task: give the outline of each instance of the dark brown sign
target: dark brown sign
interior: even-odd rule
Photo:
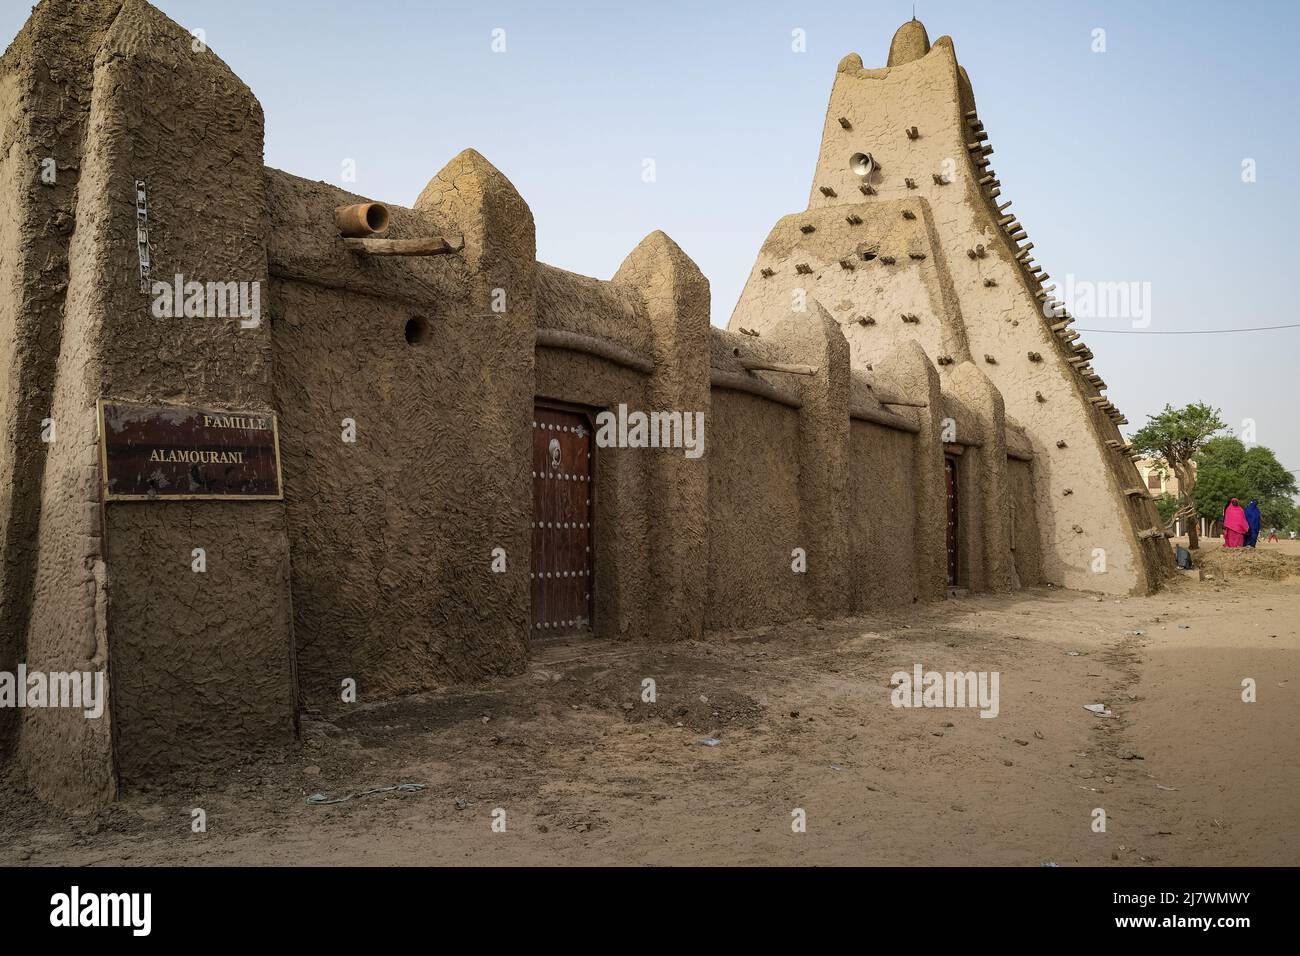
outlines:
[[[217,410],[165,405],[148,405],[102,400],[98,402],[102,476],[105,500],[281,499],[282,493],[277,420],[272,412]]]

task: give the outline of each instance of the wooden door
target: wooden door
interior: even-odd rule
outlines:
[[[588,630],[591,622],[593,565],[592,504],[593,445],[591,421],[585,413],[539,404],[534,409],[532,458],[533,508],[531,562],[532,634],[536,639]]]
[[[946,519],[947,585],[956,587],[958,579],[958,517],[959,513],[958,498],[957,461],[952,457],[945,457],[946,495],[947,502]]]

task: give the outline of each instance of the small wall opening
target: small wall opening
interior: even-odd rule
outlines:
[[[405,325],[405,340],[410,345],[417,345],[425,342],[428,335],[428,321],[422,318],[410,318]]]

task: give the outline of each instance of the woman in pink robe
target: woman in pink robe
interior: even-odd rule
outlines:
[[[1244,511],[1240,506],[1237,499],[1233,498],[1225,510],[1222,523],[1224,531],[1224,548],[1239,548],[1243,546],[1245,534],[1249,531],[1249,524]]]

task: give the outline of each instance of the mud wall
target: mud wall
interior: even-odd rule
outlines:
[[[293,590],[299,674],[305,698],[318,703],[338,700],[343,679],[355,679],[359,695],[402,693],[519,670],[525,660],[528,610],[529,426],[533,396],[532,298],[507,284],[505,313],[489,309],[487,263],[454,256],[383,262],[344,249],[332,227],[333,209],[359,197],[268,170],[274,237],[271,248],[276,400],[280,409],[287,520],[293,556]],[[390,205],[393,238],[450,233],[459,223]],[[493,548],[505,549],[506,571],[492,572]]]
[[[796,619],[806,615],[806,575],[792,572],[792,550],[809,548],[800,531],[798,453],[800,437],[798,411],[765,398],[719,388],[713,392],[709,458],[708,567],[707,629],[718,629]]]
[[[832,205],[821,206],[781,218],[764,241],[728,328],[748,327],[767,333],[787,315],[809,315],[808,299],[821,303],[847,337],[853,368],[870,371],[903,341],[918,341],[934,361],[969,359],[964,323],[942,257],[935,253],[940,239],[924,200],[913,198],[886,200],[876,197],[868,203],[855,187],[851,194],[837,194]]]
[[[928,511],[919,514],[913,460],[913,434],[862,421],[851,422],[849,483],[850,559],[853,610],[863,612],[876,608],[909,604],[921,598],[913,557],[915,552],[915,527],[918,520],[935,520]],[[887,553],[889,560],[878,560]]]
[[[45,278],[50,293],[66,292],[64,323],[53,322],[49,411],[57,426],[40,477],[39,533],[34,540],[32,599],[24,656],[31,669],[107,671],[110,706],[98,721],[59,707],[24,711],[18,753],[34,788],[53,802],[81,807],[112,798],[119,776],[126,784],[180,761],[206,760],[289,740],[292,712],[288,632],[287,545],[278,503],[100,505],[95,403],[100,398],[270,409],[270,324],[242,330],[237,319],[160,319],[151,314],[149,290],[141,290],[136,253],[135,183],[146,182],[155,276],[181,274],[194,280],[265,282],[260,109],[249,91],[209,50],[194,51],[190,34],[141,1],[76,7],[76,31],[61,27],[64,3],[39,6],[30,29],[58,37],[56,63],[76,73],[84,88],[84,115],[69,123],[67,101],[49,115],[69,135],[84,122],[80,152],[58,160],[76,168],[75,221],[67,252],[66,284],[53,274]],[[190,569],[195,547],[212,555],[206,575]],[[41,74],[47,62],[24,67]]]
[[[1008,480],[1011,502],[1011,540],[1017,585],[1024,587],[1031,587],[1042,583],[1038,533],[1032,467],[1029,461],[1018,459],[1008,459]]]
[[[41,484],[50,440],[58,437],[58,421],[51,423],[53,380],[60,344],[68,282],[68,243],[75,224],[77,193],[94,55],[119,4],[47,0],[5,51],[0,64],[0,213],[6,225],[0,240],[0,670],[12,672],[26,657],[26,641],[39,539]],[[18,711],[0,709],[0,758],[13,753],[17,745]],[[100,772],[98,787],[109,786]]]
[[[281,448],[286,480],[286,511],[293,556],[293,592],[300,681],[307,701],[337,700],[343,679],[355,679],[360,695],[402,693],[426,689],[439,681],[470,680],[501,670],[523,654],[521,627],[508,577],[491,572],[492,543],[510,528],[477,490],[513,463],[494,459],[474,435],[481,410],[459,405],[447,396],[474,393],[475,359],[458,333],[466,321],[448,298],[424,306],[279,280],[272,283],[276,333],[276,394],[281,413]],[[424,327],[421,340],[407,343],[407,324]]]
[[[539,400],[557,401],[589,410],[593,416],[603,411],[616,412],[621,403],[631,411],[650,408],[650,376],[656,372],[653,361],[653,320],[642,295],[631,285],[581,276],[539,263],[537,275],[538,328],[543,330],[574,334],[622,348],[625,360],[639,363],[636,368],[579,349],[539,345],[536,352],[536,393]],[[653,456],[679,454],[671,450],[600,447],[593,441],[593,468],[595,476],[593,633],[618,639],[649,639],[654,637],[657,610],[669,588],[656,567],[654,538],[664,532],[647,506],[660,493],[652,464]],[[668,355],[664,361],[673,365],[676,356]],[[666,641],[675,638],[671,633],[660,636]]]
[[[595,510],[593,525],[595,576],[593,632],[602,636],[622,639],[649,638],[651,631],[648,602],[655,600],[658,589],[652,563],[650,542],[653,532],[644,503],[653,496],[652,480],[644,463],[649,450],[595,447],[593,451]],[[644,375],[595,356],[564,349],[539,348],[537,352],[537,397],[563,402],[596,412],[615,409],[622,402],[630,409],[645,408]]]
[[[148,188],[154,275],[266,284],[261,108],[247,87],[209,50],[194,51],[189,33],[142,2],[125,3],[98,54],[83,177],[95,177],[81,195],[93,203],[94,231],[74,257],[74,273],[97,286],[88,296],[86,339],[68,345],[85,347],[97,370],[97,397],[260,410],[271,410],[269,321],[246,329],[237,318],[160,319],[151,315],[151,294],[141,294],[131,252],[135,236],[134,183],[142,179]],[[104,509],[108,594],[107,625],[118,771],[127,785],[171,766],[220,759],[290,740],[293,712],[289,637],[288,550],[281,505],[276,502],[169,502],[156,504],[114,503]],[[78,416],[94,409],[73,391],[78,375],[69,367],[67,402]],[[206,552],[206,572],[193,571],[193,549]],[[177,149],[178,143],[203,144],[201,148]]]

